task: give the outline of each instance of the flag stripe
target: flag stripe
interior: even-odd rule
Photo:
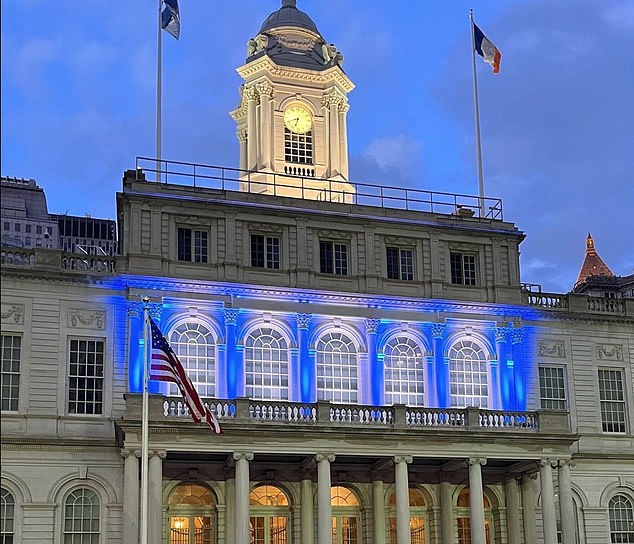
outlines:
[[[175,353],[152,319],[148,317],[151,329],[151,354],[150,379],[160,381],[175,383],[178,387],[193,420],[197,423],[206,422],[215,433],[222,433],[218,420],[208,407],[204,405],[197,391]]]
[[[474,49],[479,55],[483,57],[484,61],[491,65],[494,73],[499,73],[501,58],[501,53],[497,47],[488,39],[477,25],[473,22],[474,32]]]

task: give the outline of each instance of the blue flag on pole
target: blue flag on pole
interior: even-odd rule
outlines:
[[[180,17],[178,4],[178,0],[163,0],[164,7],[161,18],[161,27],[178,40],[180,33]]]

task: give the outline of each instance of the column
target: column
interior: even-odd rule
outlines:
[[[127,301],[128,331],[129,344],[128,349],[128,391],[132,393],[143,393],[143,370],[144,354],[143,341],[144,337],[143,326],[143,303],[136,301]]]
[[[304,403],[315,402],[317,396],[313,394],[315,379],[315,369],[310,359],[309,348],[309,330],[311,318],[311,314],[299,313],[296,316],[298,336],[299,360],[299,400]]]
[[[124,462],[123,501],[123,517],[122,521],[123,541],[132,544],[137,544],[139,540],[139,462],[135,452],[126,449],[121,452]]]
[[[339,138],[338,109],[339,99],[340,98],[333,94],[330,100],[329,114],[330,120],[330,146],[331,168],[331,175],[336,175],[340,173],[340,161]]]
[[[257,84],[257,90],[259,94],[260,102],[260,127],[261,131],[259,140],[260,146],[258,164],[258,168],[270,169],[272,164],[271,143],[273,140],[272,119],[271,102],[274,92],[272,86],[267,82],[261,82]]]
[[[445,543],[449,543],[453,542],[454,535],[453,526],[453,515],[452,492],[452,485],[450,482],[441,480],[440,485],[441,518],[441,542]]]
[[[253,87],[248,87],[244,89],[243,94],[247,101],[247,166],[249,170],[257,170],[257,154],[258,144],[257,133],[257,103],[258,95],[256,89]]]
[[[226,347],[225,352],[226,386],[227,399],[235,399],[238,395],[238,390],[240,381],[242,376],[241,369],[241,361],[238,361],[236,345],[236,326],[239,310],[235,308],[224,308],[225,339]]]
[[[394,456],[395,474],[396,502],[397,526],[397,544],[410,544],[411,540],[410,521],[409,489],[407,465],[412,462],[412,456]]]
[[[442,408],[450,406],[449,381],[449,374],[448,367],[445,363],[444,352],[444,336],[446,329],[446,323],[431,323],[431,330],[433,338],[434,362],[436,377],[436,389],[437,405]]]
[[[219,543],[221,544],[231,544],[235,537],[235,480],[233,476],[226,478],[225,488],[226,504],[225,524],[224,528],[225,540]]]
[[[334,462],[335,456],[331,454],[317,454],[315,458],[318,464],[318,544],[332,544],[332,517],[331,494],[331,484],[330,463]]]
[[[386,544],[386,516],[384,482],[378,478],[372,480],[372,496],[373,538],[372,542],[375,544]]]
[[[349,109],[349,105],[344,98],[338,107],[339,123],[340,158],[340,173],[344,179],[349,180],[348,157],[347,126],[347,113]]]
[[[248,170],[248,155],[247,144],[248,140],[246,130],[241,129],[236,133],[239,141],[240,157],[239,167],[241,171]],[[240,175],[244,174],[240,171]]]
[[[370,384],[370,393],[369,397],[370,403],[375,406],[382,406],[384,398],[384,375],[382,362],[378,360],[377,347],[377,332],[380,321],[376,319],[365,319],[365,332],[367,349],[369,373]]]
[[[309,478],[304,478],[301,482],[301,544],[314,544],[314,512],[313,489],[313,481]]]
[[[524,540],[525,544],[536,544],[536,519],[535,510],[536,498],[535,487],[536,475],[534,474],[522,476],[521,487],[523,520]]]
[[[508,410],[513,408],[513,400],[512,396],[513,392],[512,374],[507,365],[507,329],[504,327],[496,327],[494,332],[495,336],[497,361],[498,361],[498,375],[499,377],[497,382],[493,382],[494,386],[498,386],[500,406],[495,407]]]
[[[147,533],[149,542],[156,542],[158,543],[162,541],[163,526],[162,521],[162,477],[163,461],[167,455],[165,451],[156,450],[150,452],[148,472],[148,526]]]
[[[235,470],[235,514],[234,518],[235,522],[235,544],[249,544],[249,463],[253,458],[253,454],[246,452],[234,452],[233,457],[236,463]]]
[[[482,543],[486,542],[486,540],[483,493],[482,468],[486,463],[486,459],[480,458],[470,458],[468,462],[469,466],[470,511],[471,529],[471,538],[473,543]]]
[[[540,460],[539,466],[541,493],[541,502],[543,522],[544,544],[557,544],[557,537],[554,492],[552,474],[552,467],[550,459]]]
[[[559,502],[561,523],[562,539],[563,544],[575,544],[576,530],[574,505],[573,501],[570,468],[574,467],[574,463],[569,460],[560,460],[558,463]]]
[[[524,385],[523,346],[523,329],[513,327],[510,332],[511,336],[513,357],[513,368],[512,368],[514,380],[513,379],[514,389],[514,409],[520,411],[526,411],[526,394]]]
[[[326,169],[324,175],[325,178],[329,178],[331,175],[332,163],[330,155],[330,149],[331,145],[330,140],[330,127],[329,102],[325,96],[322,100],[322,114],[324,122],[324,161],[326,165]]]
[[[505,483],[506,513],[508,544],[521,544],[521,535],[520,520],[519,516],[520,510],[518,488],[516,478],[508,477]]]

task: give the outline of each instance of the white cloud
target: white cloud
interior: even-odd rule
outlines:
[[[364,157],[372,159],[383,169],[396,169],[408,174],[413,174],[418,171],[423,147],[423,143],[405,134],[402,134],[392,137],[379,138],[372,141],[363,152]]]
[[[634,1],[619,1],[610,6],[603,12],[603,16],[607,23],[615,28],[622,30],[634,30]]]
[[[34,38],[25,42],[18,51],[12,62],[14,71],[16,84],[24,90],[27,91],[39,86],[39,76],[43,66],[44,65],[53,61],[58,58],[60,49],[58,43],[49,39]]]

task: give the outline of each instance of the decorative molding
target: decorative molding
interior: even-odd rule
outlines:
[[[445,323],[431,323],[431,327],[432,337],[435,338],[443,338],[447,327]]]
[[[448,246],[450,250],[456,250],[469,252],[476,253],[478,252],[481,246],[475,244],[462,242],[448,242]]]
[[[236,325],[238,315],[240,310],[237,308],[224,308],[223,311],[225,325]]]
[[[251,86],[249,87],[245,87],[243,91],[243,97],[247,100],[251,101],[252,100],[257,102],[259,97],[258,91],[257,90],[255,86]]]
[[[618,344],[596,344],[596,355],[597,359],[602,360],[623,361],[623,349],[622,345]]]
[[[277,41],[286,47],[298,51],[308,51],[312,50],[315,46],[315,40],[309,38],[305,38],[297,36],[290,36],[279,34],[274,34]]]
[[[24,304],[2,304],[0,311],[0,317],[1,321],[9,323],[18,324],[24,324],[25,306]]]
[[[469,466],[472,466],[478,464],[482,466],[486,465],[487,463],[487,459],[485,458],[469,458],[467,462]]]
[[[393,458],[394,463],[397,464],[404,463],[409,464],[413,462],[413,458],[412,456],[404,455],[398,455]]]
[[[249,39],[247,43],[247,58],[267,48],[269,41],[269,37],[264,34],[259,34],[254,38]]]
[[[308,329],[312,318],[312,314],[301,313],[297,313],[296,316],[297,325],[298,329]]]
[[[389,244],[394,246],[410,248],[411,247],[415,247],[417,244],[417,240],[413,238],[401,237],[390,236],[386,236],[382,238],[386,246]]]
[[[366,319],[364,322],[366,335],[367,334],[376,334],[378,330],[378,327],[380,323],[380,319]]]
[[[352,240],[352,233],[343,231],[323,230],[318,230],[316,235],[320,238],[337,241],[342,240]]]
[[[70,328],[85,329],[92,329],[103,330],[105,326],[105,320],[106,312],[102,310],[69,309],[68,314],[68,325]]]
[[[334,105],[334,106],[339,107],[340,104],[345,103],[346,97],[339,91],[335,89],[330,92],[323,95],[322,100],[322,106],[328,108]]]
[[[248,229],[250,234],[256,234],[265,233],[267,234],[272,233],[281,235],[284,230],[284,226],[275,224],[255,223],[248,223]]]
[[[315,460],[319,463],[326,461],[330,463],[334,462],[335,458],[335,454],[321,454],[321,453],[315,455]]]
[[[145,303],[141,301],[127,301],[127,309],[126,307],[128,317],[136,317],[141,318],[144,313]],[[162,303],[150,302],[148,305],[149,316],[156,320],[160,320],[162,313]]]
[[[565,349],[564,342],[560,340],[551,341],[547,340],[539,340],[538,345],[538,350],[539,356],[545,357],[556,358],[565,358]]]
[[[254,454],[250,452],[234,452],[232,456],[235,461],[245,460],[248,461],[252,461],[254,457]]]
[[[261,97],[267,97],[271,100],[274,96],[275,92],[273,86],[267,81],[262,81],[255,84],[257,91]]]
[[[506,342],[507,338],[508,330],[506,327],[496,327],[494,330],[495,339],[496,343],[505,342]]]
[[[511,341],[514,344],[523,342],[522,341],[524,332],[522,328],[516,328],[514,327],[509,329],[509,334]]]

